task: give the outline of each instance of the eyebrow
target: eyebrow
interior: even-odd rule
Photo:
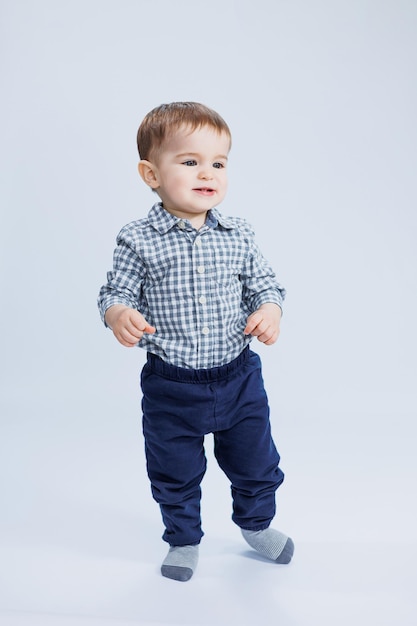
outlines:
[[[183,153],[177,154],[177,158],[182,158],[187,156],[190,157],[197,157],[201,155],[198,153],[190,152],[187,152]],[[215,159],[223,159],[227,161],[228,159],[229,158],[225,155],[218,155],[213,158]]]

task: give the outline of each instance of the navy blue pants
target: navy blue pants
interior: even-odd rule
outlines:
[[[165,528],[163,539],[173,547],[199,543],[202,536],[200,508],[201,490],[200,485],[206,470],[206,458],[204,450],[204,436],[209,433],[214,434],[214,453],[218,463],[231,482],[233,505],[233,521],[243,529],[260,530],[267,528],[275,514],[275,492],[285,477],[278,466],[280,458],[271,436],[268,401],[264,387],[259,356],[247,348],[235,360],[226,365],[210,369],[192,370],[170,365],[155,355],[150,354],[141,374],[143,422],[147,468],[154,499],[159,503]]]

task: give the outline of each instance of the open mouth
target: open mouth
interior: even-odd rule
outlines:
[[[215,192],[215,190],[211,188],[203,187],[201,188],[195,188],[192,190],[200,194],[208,196],[213,195]]]

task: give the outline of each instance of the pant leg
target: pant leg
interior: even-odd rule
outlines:
[[[204,392],[198,393],[199,385],[190,385],[165,378],[152,371],[146,363],[142,372],[141,380],[143,395],[142,405],[143,413],[143,428],[148,474],[154,499],[159,503],[165,528],[163,539],[171,545],[179,546],[199,543],[202,536],[200,507],[201,493],[200,484],[206,470],[206,460],[203,443],[204,435],[199,414],[199,405],[204,399]]]
[[[230,480],[233,500],[233,521],[242,528],[253,530],[262,530],[269,526],[276,512],[275,493],[284,479],[284,475],[279,466],[280,457],[271,435],[268,400],[264,387],[259,356],[252,352],[248,361],[238,374],[225,386],[217,386],[218,404],[221,405],[221,398],[226,394],[224,406],[231,408],[231,400],[234,406],[232,414],[217,420],[225,426],[214,433],[214,452],[219,465]]]

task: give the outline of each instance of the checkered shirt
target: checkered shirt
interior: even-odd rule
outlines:
[[[118,233],[113,270],[107,273],[107,284],[100,289],[98,304],[103,322],[106,310],[112,305],[121,304],[139,310],[148,322],[157,328],[155,334],[145,334],[137,345],[159,356],[173,365],[186,368],[203,369],[224,365],[238,356],[252,338],[243,334],[248,316],[268,301],[282,306],[286,291],[277,281],[271,268],[262,255],[254,240],[254,233],[250,225],[242,218],[225,218],[216,208],[209,211],[204,226],[196,231],[187,220],[179,219],[165,210],[160,202],[152,207],[147,217],[128,224]]]

